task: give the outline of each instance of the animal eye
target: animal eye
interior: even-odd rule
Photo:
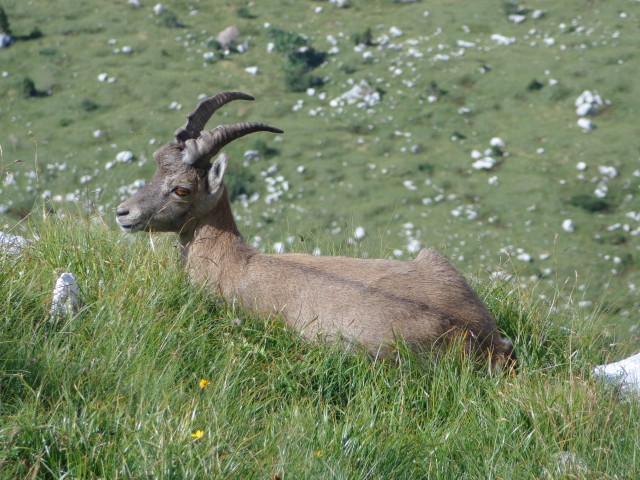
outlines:
[[[181,197],[182,197],[186,196],[190,194],[190,190],[187,189],[182,187],[175,187],[172,191],[172,192]]]

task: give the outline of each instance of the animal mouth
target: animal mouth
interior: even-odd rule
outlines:
[[[137,230],[135,225],[134,224],[130,224],[117,222],[121,230],[127,233],[132,233],[136,231]]]

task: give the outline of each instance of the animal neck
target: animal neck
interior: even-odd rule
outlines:
[[[191,278],[199,283],[203,283],[212,288],[221,292],[233,291],[235,287],[235,279],[239,277],[250,257],[257,252],[244,241],[237,227],[232,213],[227,191],[225,187],[221,197],[213,209],[194,221],[189,229],[180,234],[180,239],[185,265]]]

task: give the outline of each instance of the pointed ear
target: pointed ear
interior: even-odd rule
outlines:
[[[209,193],[212,194],[218,191],[222,184],[224,178],[224,174],[227,166],[228,158],[226,153],[221,153],[211,166],[208,173],[208,177]]]

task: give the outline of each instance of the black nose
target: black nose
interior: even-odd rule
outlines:
[[[124,207],[118,207],[116,211],[117,218],[118,217],[125,216],[129,214],[130,213],[128,208]]]

